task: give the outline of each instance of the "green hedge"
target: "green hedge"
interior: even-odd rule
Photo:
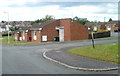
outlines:
[[[100,30],[98,31],[94,31],[94,33],[98,33],[109,32],[104,30]]]
[[[94,39],[99,38],[110,37],[111,35],[110,36],[110,31],[105,31],[107,32],[102,32],[94,33],[93,36],[94,34]],[[92,37],[90,33],[89,35],[89,39],[93,38]]]
[[[8,33],[4,33],[4,34],[1,35],[3,36],[8,36]],[[9,36],[13,35],[11,34],[10,32]]]

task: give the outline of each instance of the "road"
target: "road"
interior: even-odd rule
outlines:
[[[2,45],[0,45],[0,76],[2,73]]]
[[[118,72],[119,71],[115,71],[99,72],[87,72],[71,69],[70,69],[58,64],[45,59],[42,57],[42,53],[45,51],[49,51],[53,49],[57,49],[67,47],[80,46],[91,45],[91,40],[86,40],[82,41],[76,41],[60,43],[49,44],[41,45],[40,44],[36,46],[2,46],[2,73],[5,74],[117,74]],[[118,39],[114,39],[102,40],[104,39],[98,40],[99,39],[95,40],[95,44],[99,44],[110,43],[118,42]]]
[[[120,33],[118,32],[111,31],[111,36],[118,36]]]

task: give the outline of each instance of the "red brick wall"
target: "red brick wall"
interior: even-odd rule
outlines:
[[[119,22],[114,26],[116,27],[120,27],[120,22]]]
[[[98,28],[97,26],[97,30],[100,31],[101,29],[100,25]]]
[[[113,32],[116,27],[112,25],[110,27]]]
[[[100,30],[107,30],[106,26],[104,25],[106,24],[102,24],[100,27]]]
[[[41,33],[41,37],[45,35],[47,35],[47,41],[53,41],[53,37],[57,36],[58,38],[59,34],[58,32],[55,28],[57,27],[55,26],[59,26],[59,21],[58,20],[50,24],[48,24],[48,25],[43,27]]]
[[[87,40],[88,38],[88,29],[84,26],[83,25],[76,22],[72,22],[70,27],[71,29],[71,33],[70,31],[71,35],[71,41],[76,40]]]
[[[36,32],[37,40],[35,40],[33,39],[34,37],[34,30],[29,31],[26,35],[25,33],[25,40],[23,41],[29,41],[29,37],[32,37],[32,43],[33,42],[37,43],[42,41],[42,36],[46,35],[47,37],[47,41],[53,41],[53,37],[57,36],[58,37],[59,36],[59,32],[55,29],[57,26],[64,26],[64,41],[68,41],[79,40],[84,40],[88,39],[88,29],[82,25],[76,22],[72,22],[72,19],[60,19],[62,20],[58,20],[45,26],[42,28],[41,32],[40,32],[37,30]]]
[[[61,19],[60,21],[60,25],[64,26],[64,41],[69,41],[80,40],[84,40],[88,39],[88,29],[84,26],[74,21],[71,20],[73,19]]]

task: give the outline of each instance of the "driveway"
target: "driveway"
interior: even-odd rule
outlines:
[[[118,74],[118,71],[114,71],[100,72],[87,72],[75,70],[67,68],[61,65],[57,64],[53,62],[51,62],[43,58],[42,55],[43,52],[53,50],[67,47],[82,46],[91,45],[91,40],[85,40],[81,41],[76,41],[60,43],[49,44],[41,45],[40,44],[35,46],[28,46],[30,45],[22,46],[2,46],[2,73],[7,74]],[[105,39],[107,40],[100,39],[102,40],[96,39],[95,42],[95,44],[99,44],[110,43],[118,42],[118,39]]]

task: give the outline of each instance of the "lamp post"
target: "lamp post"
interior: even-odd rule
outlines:
[[[8,16],[8,25],[7,23],[8,27],[8,44],[10,44],[9,32],[9,13],[7,12],[3,12],[6,13]]]

